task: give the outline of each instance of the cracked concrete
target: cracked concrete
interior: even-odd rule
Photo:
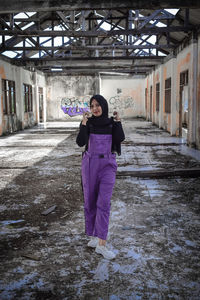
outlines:
[[[117,255],[113,261],[108,261],[87,247],[87,238],[84,233],[83,201],[80,180],[81,149],[75,144],[78,122],[67,123],[49,123],[12,135],[0,138],[0,250],[1,261],[0,268],[0,299],[96,299],[100,300],[137,299],[199,299],[200,291],[200,216],[200,177],[183,178],[179,177],[156,179],[133,177],[123,177],[117,178],[112,200],[108,245]],[[150,170],[200,167],[200,152],[186,146],[185,140],[173,137],[145,120],[124,120],[126,139],[122,146],[122,155],[117,158],[118,171]],[[56,204],[56,209],[45,217],[40,213]]]

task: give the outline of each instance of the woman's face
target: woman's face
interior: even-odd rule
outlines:
[[[97,117],[101,116],[102,114],[102,109],[99,103],[94,99],[93,99],[91,103],[90,109],[92,114]]]

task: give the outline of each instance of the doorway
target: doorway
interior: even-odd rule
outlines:
[[[179,133],[180,137],[182,137],[187,138],[188,126],[188,102],[189,98],[188,81],[188,70],[185,71],[180,73],[180,98],[179,121]]]
[[[40,88],[39,86],[39,122],[44,122],[44,110],[43,95],[43,88]]]

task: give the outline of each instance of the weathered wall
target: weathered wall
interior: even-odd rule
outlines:
[[[115,110],[119,111],[120,115],[125,118],[132,117],[145,117],[144,94],[145,79],[143,77],[139,78],[130,79],[125,76],[116,77],[112,76],[102,76],[100,84],[100,93],[108,100],[110,115]]]
[[[197,121],[196,136],[197,136],[196,140],[197,148],[200,149],[200,36],[198,39],[198,62],[197,79],[197,113],[196,111],[197,115]]]
[[[36,88],[36,72],[31,72],[19,67],[11,65],[11,64],[3,60],[0,60],[0,96],[1,100],[0,111],[0,135],[30,127],[36,124],[38,120],[37,115]],[[2,79],[11,80],[15,82],[16,108],[16,114],[9,114],[7,115],[3,114],[3,107],[2,84]],[[33,101],[33,112],[24,112],[24,99],[23,84],[28,84],[32,85]],[[44,85],[44,78],[42,83]]]
[[[147,119],[158,125],[159,127],[164,129],[168,131],[174,136],[176,132],[175,122],[176,108],[176,88],[175,71],[174,69],[176,64],[175,59],[176,58],[172,58],[163,65],[160,66],[146,78],[146,82],[145,86],[148,92],[147,95]],[[171,109],[172,113],[166,113],[165,110],[165,80],[171,77],[171,90],[173,91],[171,94]],[[156,83],[160,83],[160,96],[159,111],[156,111]],[[152,85],[152,105],[150,102],[150,89]]]
[[[82,116],[83,112],[89,110],[89,105],[88,101],[92,95],[99,93],[99,76],[53,76],[47,78],[47,121],[61,120],[78,119]]]
[[[42,88],[43,92],[43,109],[42,116],[41,118],[43,122],[46,122],[46,88],[46,79],[42,72],[37,72],[36,75],[35,96],[36,94],[36,117],[37,123],[40,122],[40,117],[39,100],[39,89]]]
[[[189,77],[188,78],[188,86],[187,90],[188,98],[188,124],[187,143],[192,147],[196,147],[200,149],[200,35],[197,40],[193,39],[187,47],[180,51],[176,57],[172,57],[162,65],[158,66],[155,71],[148,76],[145,81],[145,86],[148,90],[147,97],[147,108],[146,117],[161,128],[165,129],[173,135],[177,136],[180,134],[181,118],[180,85],[180,73],[188,70]],[[165,80],[171,77],[171,113],[165,113]],[[159,112],[156,112],[156,83],[160,81],[160,108]],[[150,105],[150,85],[153,89],[152,96],[152,105]]]

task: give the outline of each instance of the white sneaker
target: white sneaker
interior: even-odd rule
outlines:
[[[109,259],[114,259],[116,255],[111,251],[106,248],[106,246],[103,246],[97,245],[95,251],[97,253],[102,254],[104,258]]]
[[[94,237],[92,237],[88,243],[87,246],[89,247],[96,248],[96,247],[98,244],[98,238]]]

